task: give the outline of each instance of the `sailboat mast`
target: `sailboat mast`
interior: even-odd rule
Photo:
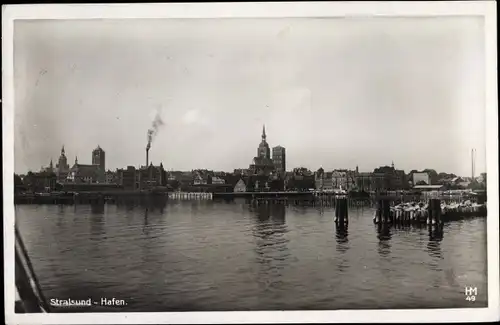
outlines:
[[[475,173],[475,159],[476,149],[473,148],[471,151],[471,181],[474,181]]]

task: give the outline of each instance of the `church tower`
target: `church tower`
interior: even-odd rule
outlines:
[[[56,173],[58,177],[59,180],[63,180],[66,179],[67,175],[69,172],[70,166],[68,165],[67,158],[65,154],[65,150],[64,145],[62,147],[60,156],[57,164],[56,165]]]
[[[266,140],[267,136],[266,137],[265,125],[263,125],[261,139],[260,143],[257,150],[257,154],[249,168],[255,175],[269,175],[275,168],[273,161],[271,158],[271,151],[269,145]]]
[[[269,159],[271,158],[270,155],[270,148],[266,140],[267,136],[266,135],[265,129],[265,125],[263,125],[262,135],[262,139],[260,144],[259,144],[257,157]]]
[[[105,152],[98,144],[97,148],[92,151],[92,165],[96,165],[99,166],[100,169],[104,171],[105,169]]]

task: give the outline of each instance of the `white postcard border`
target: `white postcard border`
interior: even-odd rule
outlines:
[[[463,322],[499,320],[499,244],[498,165],[498,121],[496,7],[494,1],[430,2],[333,2],[247,3],[132,4],[92,5],[16,5],[2,6],[2,35],[3,139],[4,223],[5,289],[4,293],[6,324],[119,324],[142,323],[146,324],[179,323],[285,323],[388,322]],[[13,19],[70,19],[205,18],[328,17],[359,17],[388,16],[408,17],[429,16],[465,16],[476,15],[485,17],[486,69],[486,132],[488,187],[488,212],[487,229],[488,255],[488,308],[458,309],[376,310],[298,311],[226,312],[120,313],[44,314],[14,314],[15,292],[13,261],[14,257],[14,216],[13,193],[14,151],[13,24]]]

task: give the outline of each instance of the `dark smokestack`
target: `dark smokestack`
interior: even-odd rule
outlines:
[[[149,156],[148,158],[149,150],[150,148],[154,138],[157,133],[159,129],[164,123],[161,118],[160,113],[158,110],[157,113],[153,121],[152,126],[148,131],[147,134],[146,158],[146,168],[149,164]]]
[[[165,124],[164,123],[162,120],[159,112],[157,112],[157,114],[152,124],[152,127],[148,130],[147,135],[147,151],[150,148],[154,138],[158,132],[160,127]]]

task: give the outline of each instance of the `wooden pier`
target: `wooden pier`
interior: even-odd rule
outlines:
[[[375,213],[373,219],[374,223],[379,224],[426,224],[431,225],[442,224],[443,222],[459,220],[469,217],[487,217],[487,210],[486,205],[482,205],[471,207],[468,211],[464,208],[459,208],[455,210],[443,210],[441,207],[441,199],[429,199],[426,209],[421,205],[417,205],[406,210],[402,209],[394,209],[389,200],[379,200],[377,203]]]
[[[207,192],[169,192],[168,196],[170,199],[187,200],[212,200],[213,198],[213,193]]]

